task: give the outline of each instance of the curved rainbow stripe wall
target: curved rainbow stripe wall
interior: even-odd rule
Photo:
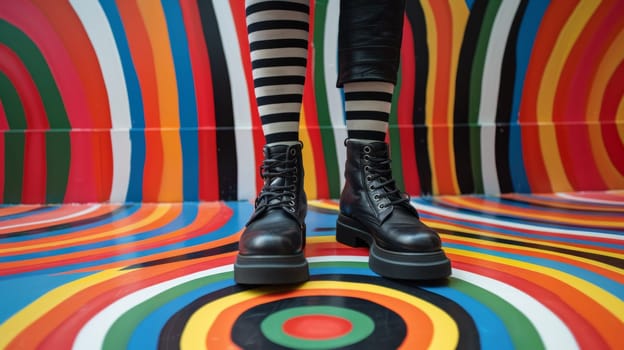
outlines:
[[[91,0],[24,0],[0,2],[0,165],[0,197],[3,203],[179,201],[251,199],[261,185],[257,173],[263,139],[253,96],[242,0],[163,0],[159,1]],[[624,189],[624,1],[563,0],[455,1],[408,1],[400,77],[393,109],[390,137],[396,179],[411,195],[436,194],[578,191]],[[341,91],[335,89],[338,1],[315,1],[313,9],[310,65],[302,114],[301,137],[305,144],[306,188],[310,198],[337,198],[341,188],[345,132]]]

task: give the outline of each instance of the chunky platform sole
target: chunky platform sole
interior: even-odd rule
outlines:
[[[431,280],[442,279],[450,276],[451,272],[451,263],[442,250],[430,252],[402,252],[386,250],[377,245],[372,235],[364,230],[359,223],[352,219],[341,214],[337,221],[336,238],[338,242],[354,247],[370,246],[369,261],[369,266],[373,271],[382,276],[395,279],[416,280]]]
[[[307,261],[303,253],[295,255],[285,256],[255,255],[251,256],[238,255],[234,267],[234,278],[236,283],[243,284],[265,285],[292,284],[301,283],[309,280],[309,270]]]

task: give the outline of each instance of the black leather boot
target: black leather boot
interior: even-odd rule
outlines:
[[[347,149],[347,157],[345,173],[346,182],[340,198],[340,213],[337,223],[336,237],[339,242],[352,246],[369,245],[370,249],[369,265],[372,270],[382,276],[396,279],[425,280],[447,278],[451,272],[450,262],[441,248],[441,240],[438,234],[420,221],[417,211],[410,205],[408,196],[397,189],[391,173],[388,145],[383,142],[373,142],[349,139],[345,142]]]
[[[307,210],[307,200],[303,188],[302,143],[291,146],[284,145],[264,146],[265,159],[261,168],[261,174],[264,180],[264,185],[255,202],[255,210],[247,224],[239,242],[239,251],[234,268],[234,277],[236,282],[242,284],[282,284],[299,283],[309,279],[308,265],[304,255],[305,237],[305,218]]]

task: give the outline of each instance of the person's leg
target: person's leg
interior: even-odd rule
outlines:
[[[369,263],[372,270],[385,277],[417,280],[436,279],[448,277],[451,271],[450,262],[442,250],[440,236],[420,221],[418,214],[409,201],[409,197],[398,189],[392,177],[388,145],[385,140],[392,96],[399,64],[405,2],[398,0],[342,0],[339,29],[339,70],[338,87],[344,87],[348,138],[345,143],[347,150],[345,173],[346,182],[340,198],[340,213],[337,222],[336,238],[340,242],[353,246],[370,245],[370,256]]]
[[[278,1],[246,0],[246,16],[256,99],[266,141],[264,149],[264,161],[261,169],[264,185],[255,202],[255,210],[239,240],[239,253],[233,269],[236,283],[249,284],[278,284],[303,282],[309,278],[308,266],[303,251],[305,244],[305,217],[307,208],[306,197],[303,188],[303,172],[301,154],[302,145],[298,137],[299,120],[306,69],[309,22],[309,0],[284,0]]]

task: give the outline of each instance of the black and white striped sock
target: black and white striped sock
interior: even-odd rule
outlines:
[[[393,94],[394,84],[388,82],[376,81],[367,81],[365,82],[353,82],[344,84],[345,104],[347,131],[348,137],[356,139],[378,141],[384,141],[386,136],[387,129]]]
[[[277,143],[290,144],[298,142],[299,138],[299,119],[306,71],[309,24],[309,0],[283,0],[277,1],[255,0],[246,0],[246,18],[256,99],[263,127],[266,143],[271,144]]]

